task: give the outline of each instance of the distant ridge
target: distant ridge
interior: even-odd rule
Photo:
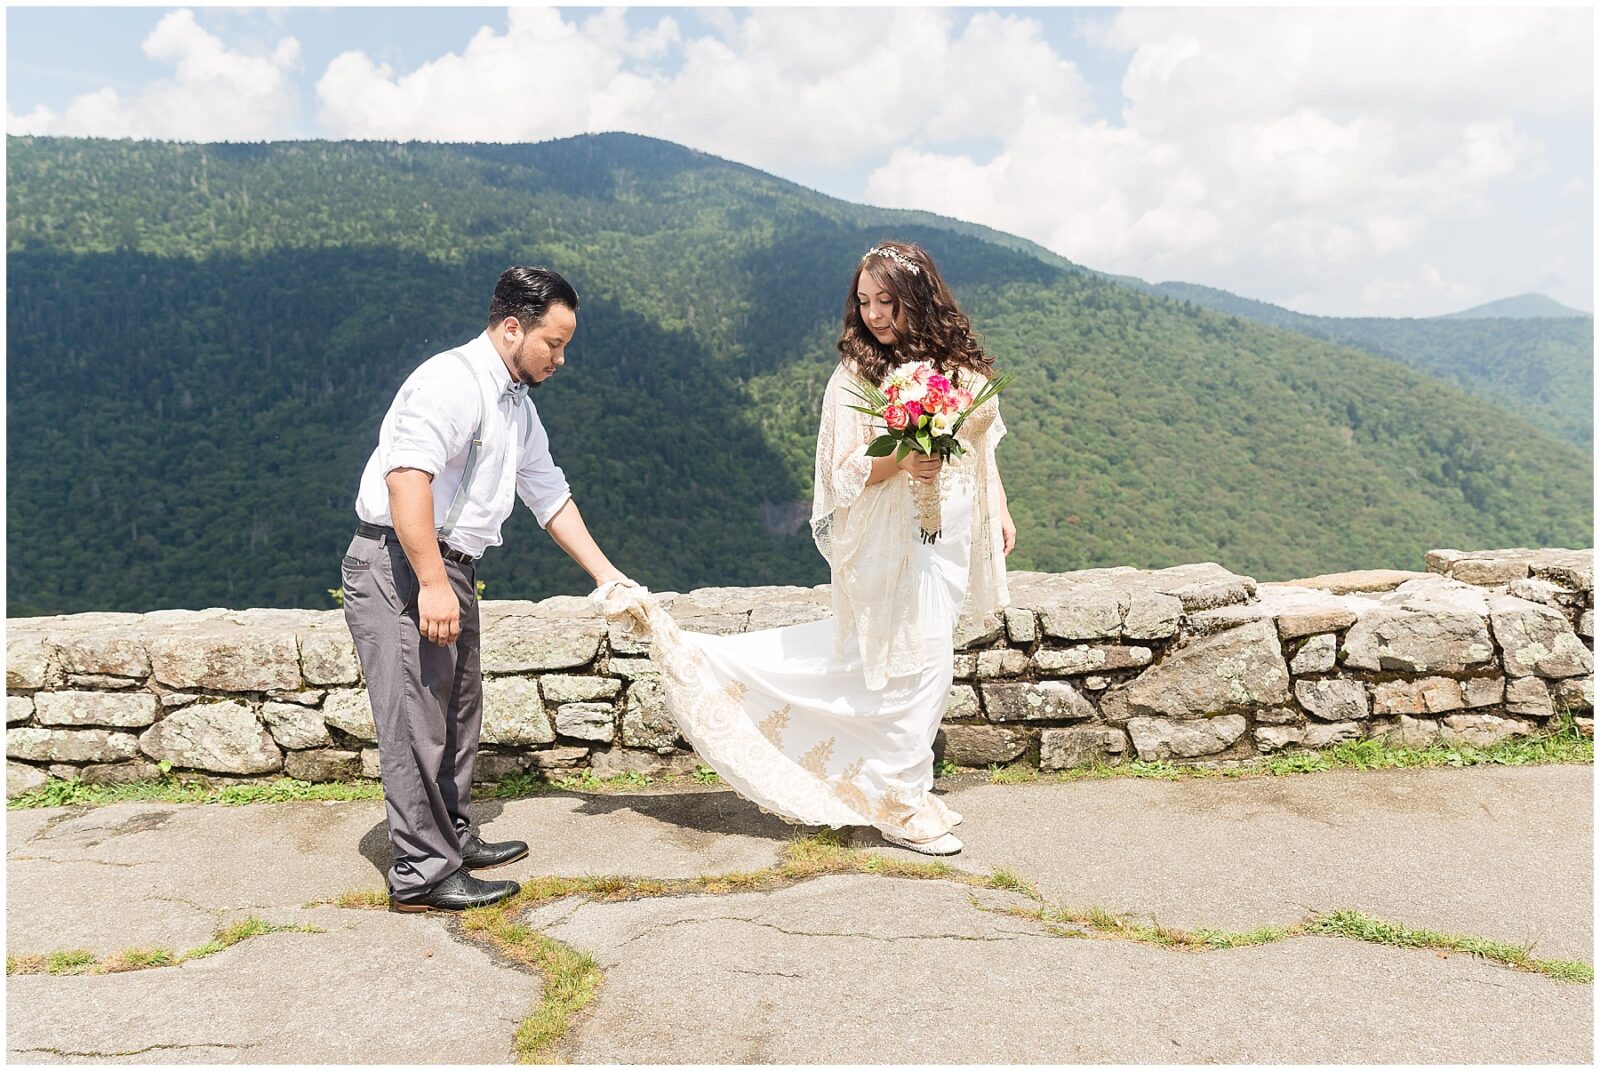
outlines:
[[[1309,315],[1214,288],[1184,282],[1147,283],[1121,275],[1115,281],[1237,317],[1364,350],[1440,378],[1583,449],[1593,448],[1593,351],[1592,318],[1540,295],[1523,295],[1446,316],[1427,318],[1339,317]],[[1560,314],[1525,311],[1539,308],[1562,310]]]
[[[1572,308],[1542,294],[1527,293],[1494,301],[1456,312],[1435,317],[1432,319],[1533,318],[1592,318],[1592,314]]]

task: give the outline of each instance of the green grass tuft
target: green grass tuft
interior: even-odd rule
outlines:
[[[310,933],[323,932],[320,928],[310,924],[274,924],[253,915],[232,924],[216,932],[211,940],[184,954],[184,961],[203,958],[220,952],[246,939],[273,933],[292,932],[305,932]]]
[[[516,956],[539,970],[544,979],[539,1005],[531,1016],[520,1024],[514,1036],[513,1047],[519,1063],[555,1062],[550,1049],[566,1035],[575,1016],[591,1004],[599,992],[603,979],[599,966],[591,955],[577,951],[551,938],[536,933],[516,946]]]
[[[1301,933],[1328,936],[1340,936],[1397,947],[1424,948],[1448,952],[1459,952],[1526,970],[1538,972],[1558,980],[1588,984],[1593,983],[1593,967],[1579,961],[1534,959],[1531,955],[1531,944],[1515,944],[1469,935],[1453,934],[1407,926],[1378,919],[1355,910],[1341,910],[1313,917],[1298,928]]]
[[[992,784],[1006,784],[1029,783],[1039,780],[1041,776],[1039,770],[1025,763],[1017,763],[1010,765],[990,765],[989,770],[989,779]]]
[[[101,958],[86,950],[61,950],[40,954],[7,956],[7,974],[38,974],[67,975],[117,973],[172,966],[218,953],[244,940],[265,934],[280,932],[324,932],[321,928],[308,924],[274,924],[252,916],[219,931],[206,943],[179,956],[165,948],[129,948]]]
[[[986,883],[989,888],[1017,892],[1037,902],[1042,902],[1042,897],[1034,883],[1005,868],[994,868]]]
[[[475,786],[474,795],[480,798],[503,799],[514,799],[546,794],[555,790],[556,786],[540,774],[529,772],[520,772],[509,775],[500,781],[488,786]]]
[[[93,953],[83,950],[50,951],[45,958],[45,971],[52,975],[74,975],[84,973],[94,964],[96,958]]]
[[[1584,984],[1594,984],[1594,968],[1589,964],[1579,961],[1557,960],[1535,960],[1532,965],[1533,969],[1556,980]]]
[[[180,961],[170,950],[163,948],[146,949],[134,948],[125,950],[108,957],[100,962],[97,967],[97,973],[115,973],[175,965]]]
[[[1531,945],[1517,945],[1471,935],[1447,934],[1382,920],[1351,909],[1314,915],[1293,926],[1266,925],[1250,931],[1181,930],[1154,922],[1144,923],[1094,907],[1079,909],[1047,905],[1035,908],[1007,906],[982,909],[1032,919],[1042,923],[1051,935],[1078,938],[1089,936],[1130,940],[1171,950],[1205,951],[1250,947],[1302,936],[1339,937],[1399,947],[1463,953],[1516,968],[1541,973],[1556,980],[1585,984],[1593,984],[1593,966],[1580,961],[1534,959],[1530,954]]]
[[[1526,967],[1531,965],[1530,945],[1514,945],[1476,937],[1455,935],[1407,926],[1378,919],[1354,910],[1342,910],[1315,917],[1304,925],[1307,934],[1345,936],[1369,942],[1401,947],[1457,951]]]
[[[1289,935],[1289,928],[1270,925],[1246,932],[1211,931],[1203,929],[1194,931],[1194,936],[1207,947],[1217,949],[1246,947],[1275,942]]]

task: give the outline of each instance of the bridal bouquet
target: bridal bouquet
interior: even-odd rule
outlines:
[[[936,371],[929,361],[902,363],[889,374],[882,388],[863,383],[851,391],[866,404],[850,407],[884,422],[886,430],[867,447],[867,457],[882,457],[893,453],[899,461],[912,451],[945,459],[965,453],[956,435],[969,415],[1010,383],[1013,373],[1002,374],[985,384],[975,395]],[[939,484],[914,484],[922,542],[934,543],[941,531]]]

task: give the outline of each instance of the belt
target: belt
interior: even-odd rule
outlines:
[[[358,535],[374,538],[382,538],[397,539],[397,534],[393,527],[376,525],[365,522],[359,522],[355,529]],[[451,547],[440,540],[438,544],[443,559],[469,564],[475,562],[475,558]]]

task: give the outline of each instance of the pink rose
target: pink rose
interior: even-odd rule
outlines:
[[[958,411],[964,411],[972,404],[973,396],[971,392],[964,389],[957,389],[953,394],[953,400]]]
[[[897,385],[891,385],[886,388],[885,395],[890,402],[898,401],[900,389]]]
[[[949,379],[942,375],[936,373],[931,375],[928,380],[928,386],[931,391],[936,391],[942,393],[950,393],[952,386]]]
[[[891,404],[884,410],[884,418],[888,427],[893,430],[902,430],[908,425],[910,418],[906,407],[898,404]]]
[[[948,408],[948,400],[946,394],[933,388],[930,383],[929,391],[921,402],[925,412],[934,413],[944,411]]]
[[[905,404],[904,409],[910,421],[916,421],[920,419],[924,411],[922,405],[917,402],[909,402]]]
[[[933,374],[931,365],[924,363],[918,363],[914,369],[913,376],[916,382],[925,385],[929,383],[930,378]]]

